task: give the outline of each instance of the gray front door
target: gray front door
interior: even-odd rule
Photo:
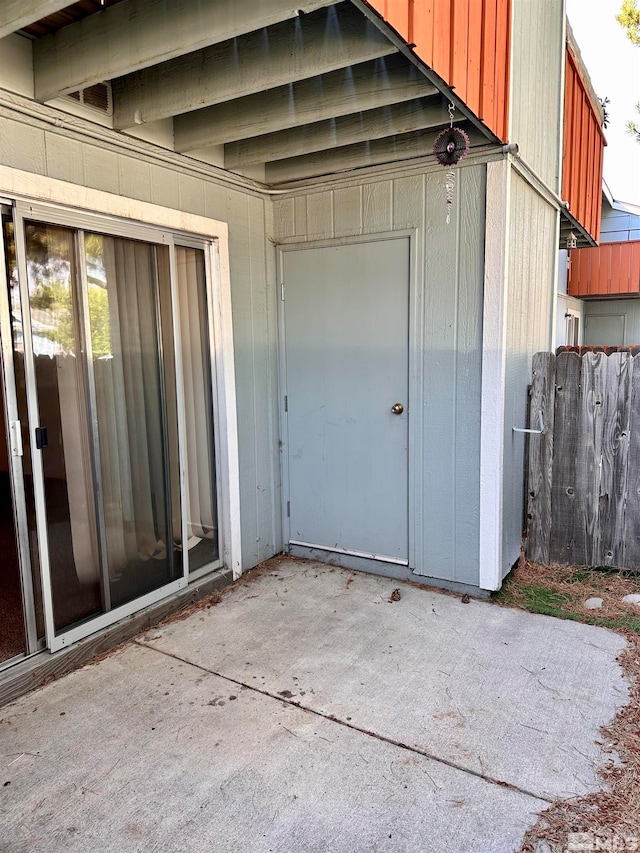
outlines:
[[[408,555],[408,353],[410,242],[408,236],[316,248],[296,248],[282,252],[285,331],[286,431],[289,489],[289,543],[406,564]]]

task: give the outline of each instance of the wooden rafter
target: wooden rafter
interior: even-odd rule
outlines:
[[[175,149],[182,152],[235,141],[302,126],[314,122],[350,114],[356,109],[363,111],[434,94],[438,91],[419,71],[400,56],[389,56],[282,86],[207,108],[176,116],[174,124]]]
[[[340,18],[340,25],[331,32],[331,22],[334,12],[323,10],[293,21],[282,22],[266,30],[256,31],[235,40],[201,50],[114,81],[114,125],[119,128],[130,127],[141,121],[152,121],[246,96],[394,53],[396,49],[367,20],[347,6]]]
[[[257,3],[253,0],[200,0],[196,3],[191,0],[125,0],[97,14],[92,15],[34,42],[35,99],[42,101],[106,80],[110,80],[205,47],[228,40],[287,19],[296,18],[300,12],[307,13],[332,4],[332,0],[271,0],[267,3]]]

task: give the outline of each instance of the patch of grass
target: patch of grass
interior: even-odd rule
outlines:
[[[571,595],[554,591],[541,586],[534,585],[526,587],[523,591],[523,605],[534,612],[557,616],[561,617],[566,614],[566,606],[571,603]]]
[[[622,600],[625,595],[640,592],[640,576],[638,572],[606,566],[588,567],[564,566],[543,566],[522,560],[519,566],[509,575],[500,591],[493,596],[494,601],[504,606],[513,606],[536,613],[612,629],[640,633],[640,611],[637,606],[624,604]],[[597,611],[585,609],[586,600],[592,597],[603,598],[603,607]]]

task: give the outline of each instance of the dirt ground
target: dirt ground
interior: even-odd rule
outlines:
[[[531,563],[523,558],[496,599],[501,605],[517,607],[562,618],[584,621],[617,631],[627,639],[627,647],[618,659],[631,685],[630,702],[618,712],[613,721],[602,729],[601,749],[607,758],[599,773],[603,786],[601,791],[576,800],[558,801],[540,815],[538,821],[526,834],[519,853],[533,853],[543,848],[544,842],[553,853],[566,852],[571,833],[583,833],[574,837],[575,850],[640,851],[640,606],[622,603],[624,595],[640,592],[640,573],[603,567],[547,566]],[[595,611],[587,609],[584,604],[589,597],[603,598],[603,607]]]

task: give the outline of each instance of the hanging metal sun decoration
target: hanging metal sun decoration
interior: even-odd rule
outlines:
[[[470,141],[466,132],[453,126],[455,106],[451,101],[448,108],[450,120],[450,127],[440,132],[436,138],[433,148],[434,155],[440,164],[449,168],[446,174],[445,188],[446,192],[446,222],[450,225],[451,209],[453,204],[455,185],[455,174],[452,167],[461,161],[470,150]]]

